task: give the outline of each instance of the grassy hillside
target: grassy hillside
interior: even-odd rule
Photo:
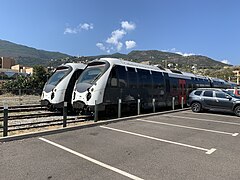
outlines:
[[[63,54],[63,53],[40,50],[33,48],[17,44],[9,42],[9,41],[0,40],[0,56],[7,57],[12,57],[17,60],[18,63],[25,65],[29,65],[29,66],[37,64],[41,64],[45,65],[48,64],[51,59],[59,59],[69,57],[69,55]]]

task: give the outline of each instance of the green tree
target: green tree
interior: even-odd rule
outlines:
[[[7,81],[3,86],[3,88],[7,90],[9,92],[16,94],[18,93],[18,90],[32,90],[30,91],[23,91],[23,93],[28,93],[28,94],[32,92],[32,93],[38,91],[36,92],[40,93],[47,79],[47,73],[44,67],[37,65],[39,66],[34,66],[33,69],[34,72],[32,76],[22,76],[18,75],[15,79]]]

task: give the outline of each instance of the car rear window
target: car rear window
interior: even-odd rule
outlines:
[[[198,90],[194,92],[194,95],[201,96],[199,95],[203,92],[202,91],[198,91]]]
[[[205,91],[203,94],[203,96],[208,97],[213,97],[213,91]]]

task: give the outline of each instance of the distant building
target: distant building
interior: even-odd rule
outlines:
[[[0,57],[0,69],[11,69],[11,66],[15,65],[15,60],[11,58],[7,57]]]
[[[33,74],[33,68],[31,67],[26,67],[22,65],[18,65],[20,64],[16,65],[15,65],[11,67],[12,70],[16,72],[21,73]]]
[[[139,63],[142,63],[140,64],[150,65],[150,61],[143,61]]]
[[[237,84],[239,84],[240,80],[239,82],[240,76],[240,70],[236,70],[232,72],[235,73],[237,78]]]

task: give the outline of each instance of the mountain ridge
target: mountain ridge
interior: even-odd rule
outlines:
[[[52,59],[56,59],[65,58],[69,57],[69,55],[58,52],[47,51],[45,50],[41,50],[23,45],[18,44],[10,42],[11,41],[1,40],[0,38],[0,56],[3,57],[9,57],[14,58],[17,62],[17,63],[25,65],[32,65],[39,64],[35,62],[37,61],[42,62],[44,65],[48,61]]]
[[[213,67],[217,67],[232,66],[221,62],[217,61],[206,56],[198,55],[184,56],[176,53],[154,50],[134,50],[126,54],[118,53],[103,55],[74,57],[63,53],[41,50],[23,45],[18,44],[3,40],[0,39],[0,57],[11,57],[15,59],[17,63],[27,66],[31,66],[40,64],[44,66],[49,66],[49,64],[56,66],[65,62],[88,61],[105,57],[119,58],[131,61],[140,62],[149,61],[150,64],[161,64],[162,66],[166,66],[170,64],[174,64],[174,65],[179,67],[188,65],[193,66],[197,66],[202,68]]]

